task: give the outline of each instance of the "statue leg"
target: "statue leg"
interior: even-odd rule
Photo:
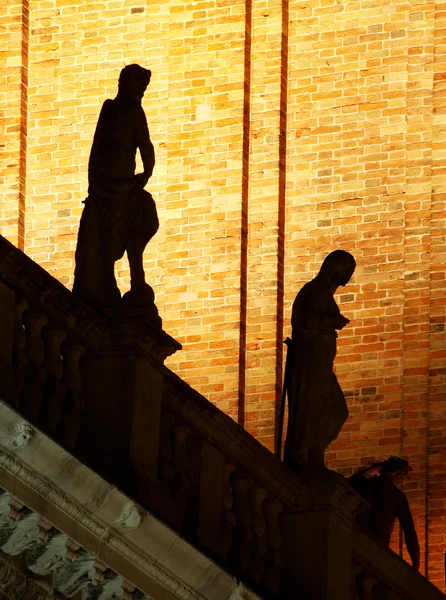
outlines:
[[[326,469],[324,460],[325,448],[324,446],[316,446],[318,447],[311,448],[308,453],[308,464],[309,468],[318,469]]]
[[[143,253],[147,243],[151,240],[158,230],[159,224],[155,203],[151,195],[143,189],[138,195],[137,201],[138,205],[135,214],[134,226],[131,231],[129,239],[126,246],[130,269],[131,281],[131,289],[141,288],[145,286],[145,277],[143,265]]]
[[[127,250],[128,259],[130,268],[131,282],[131,287],[132,289],[140,287],[145,284],[145,275],[143,265],[143,253],[145,246],[145,244],[143,248],[132,240],[128,245]]]
[[[114,262],[109,250],[108,245],[104,237],[102,222],[104,216],[103,212],[102,199],[95,197],[90,197],[86,200],[81,219],[75,256],[76,263],[73,292],[81,297],[90,304],[97,307],[115,303],[120,297],[114,274]]]

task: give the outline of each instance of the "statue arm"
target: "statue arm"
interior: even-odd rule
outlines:
[[[111,101],[107,100],[103,103],[96,126],[89,158],[89,173],[93,168],[94,164],[97,160],[97,156],[98,148],[100,144],[100,140],[103,134],[103,131],[106,130],[106,121],[107,103]]]
[[[408,501],[404,494],[401,491],[401,500],[400,500],[397,512],[397,517],[401,525],[404,535],[406,546],[411,559],[413,566],[416,570],[419,570],[420,554],[420,549],[417,534]]]
[[[136,125],[136,134],[137,146],[140,152],[144,170],[143,174],[145,179],[145,184],[152,174],[155,162],[155,157],[154,148],[150,138],[146,117],[142,106],[138,112],[138,117]]]
[[[374,478],[378,476],[382,468],[382,462],[377,462],[363,468],[352,474],[349,478],[349,483],[354,483],[359,480],[368,479]]]
[[[335,329],[341,329],[350,322],[349,320],[341,314],[337,305],[330,291],[325,286],[321,286],[317,289],[315,289],[308,299],[308,306],[312,308],[307,312],[307,324],[312,328]]]

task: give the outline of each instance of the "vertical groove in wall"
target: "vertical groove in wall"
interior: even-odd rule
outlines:
[[[281,49],[281,75],[279,137],[279,183],[278,206],[278,251],[277,274],[277,308],[276,331],[276,390],[275,440],[278,435],[279,418],[281,402],[283,377],[283,345],[284,297],[284,275],[285,253],[285,217],[286,195],[286,170],[287,136],[287,102],[288,80],[288,25],[289,13],[288,0],[282,0],[282,26]]]
[[[432,35],[434,31],[429,8],[424,11],[423,19],[412,19],[412,15],[420,8],[410,4],[408,36],[408,45],[406,109],[407,132],[406,137],[406,157],[405,218],[404,222],[405,240],[405,272],[403,298],[403,328],[404,334],[403,357],[403,394],[402,421],[403,455],[413,462],[416,488],[404,485],[403,490],[407,492],[419,534],[423,534],[420,540],[421,552],[421,571],[427,578],[431,570],[429,544],[429,468],[430,352],[430,320],[432,296],[431,282],[432,242],[432,184],[425,181],[432,180],[433,155],[432,141],[433,111],[433,71],[429,69],[420,71],[415,57],[409,52],[415,40],[423,40],[426,64],[434,64],[428,57],[433,52]],[[428,303],[421,301],[414,314],[413,297],[428,299]],[[408,556],[400,532],[400,550],[404,558]],[[423,91],[423,98],[413,92],[413,84]],[[424,144],[423,156],[418,155],[417,150],[422,141]],[[417,214],[422,206],[423,212],[422,221]],[[413,351],[416,343],[416,358]]]
[[[428,245],[429,267],[429,279],[428,286],[429,300],[428,339],[427,373],[426,408],[426,433],[425,460],[424,467],[426,475],[424,506],[425,520],[425,577],[429,579],[430,561],[429,553],[430,537],[430,500],[431,486],[430,467],[431,445],[431,427],[432,413],[431,398],[433,393],[432,386],[431,372],[432,342],[432,318],[433,312],[432,308],[433,294],[432,268],[433,256],[435,249],[435,244],[432,238],[433,222],[433,195],[434,185],[432,185],[430,191],[429,212],[428,221],[429,241]],[[430,121],[431,131],[431,149],[429,157],[430,161],[430,177],[432,178],[434,167],[434,150],[433,143],[435,138],[434,125],[434,111],[435,81],[434,70],[432,69],[432,79],[430,83],[431,98],[431,117]],[[433,34],[435,39],[435,7],[434,12]],[[433,57],[433,62],[435,62],[435,46],[434,44]]]
[[[25,215],[26,193],[27,150],[28,103],[28,74],[29,52],[29,0],[22,0],[22,29],[21,34],[22,38],[21,45],[21,89],[20,112],[20,148],[19,189],[18,231],[18,248],[24,252],[25,232]]]
[[[240,339],[239,362],[238,409],[238,423],[243,427],[245,422],[246,369],[246,340],[247,318],[247,268],[248,246],[248,209],[249,175],[250,135],[250,106],[251,84],[251,39],[252,17],[252,0],[246,0],[245,7],[245,37],[244,60],[244,98],[243,123],[242,180],[241,217],[241,247],[240,270]]]

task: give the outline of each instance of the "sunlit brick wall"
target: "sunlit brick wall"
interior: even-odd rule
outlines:
[[[440,221],[444,216],[444,176],[440,156],[446,140],[441,125],[444,119],[444,46],[439,41],[444,32],[444,9],[439,4],[395,0],[384,2],[290,2],[286,225],[285,260],[285,291],[286,323],[295,290],[316,271],[327,251],[340,247],[352,252],[359,263],[352,283],[338,294],[343,313],[353,321],[339,336],[337,371],[348,400],[351,417],[329,452],[330,466],[348,474],[360,465],[395,454],[407,457],[415,470],[405,488],[414,513],[422,550],[423,567],[437,584],[444,587],[445,511],[445,341],[444,336],[445,274],[445,243],[440,234]]]
[[[165,136],[167,148],[167,186],[165,244],[161,250],[162,282],[164,293],[163,319],[166,329],[184,344],[184,350],[171,359],[170,366],[190,383],[232,416],[237,419],[238,395],[238,372],[240,337],[240,305],[241,221],[243,162],[245,7],[243,0],[191,2],[177,1],[171,3],[169,41],[169,100],[166,106],[168,121]]]
[[[169,360],[170,367],[271,449],[275,435],[283,365],[283,338],[290,333],[290,304],[303,283],[314,276],[327,253],[339,247],[354,253],[358,264],[353,282],[337,295],[341,308],[352,322],[340,335],[336,370],[348,400],[351,417],[328,453],[329,465],[347,475],[362,464],[394,454],[407,456],[415,470],[406,487],[422,544],[423,570],[444,589],[444,553],[446,545],[446,483],[445,252],[446,4],[405,0],[311,1],[281,0],[108,1],[34,0],[10,3],[0,14],[1,36],[6,48],[0,62],[0,101],[6,141],[0,151],[2,232],[66,285],[72,285],[77,228],[87,190],[87,161],[101,102],[115,95],[119,70],[133,61],[153,69],[152,81],[143,101],[158,161],[148,187],[157,202],[161,228],[145,253],[146,278],[154,288],[165,330],[183,343],[183,350]],[[130,284],[126,260],[118,263],[118,280],[124,292]]]
[[[0,162],[0,187],[1,195],[0,214],[1,232],[13,243],[23,249],[23,228],[26,161],[27,80],[28,14],[28,3],[17,0],[10,2],[0,10],[0,41],[2,49],[0,56],[0,117],[1,121]]]

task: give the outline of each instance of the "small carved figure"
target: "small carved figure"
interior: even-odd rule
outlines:
[[[396,518],[400,522],[404,535],[406,546],[414,568],[419,570],[420,552],[418,539],[409,504],[404,492],[396,486],[401,485],[412,469],[407,460],[397,457],[390,457],[386,461],[375,463],[355,473],[349,480],[353,488],[370,503],[370,509],[359,515],[355,520],[388,547],[389,545]]]
[[[285,380],[284,386],[287,392],[289,409],[287,434],[284,452],[284,462],[294,470],[304,467],[312,469],[324,469],[324,450],[338,435],[349,414],[344,396],[333,370],[333,364],[336,354],[337,331],[344,327],[350,321],[341,314],[333,296],[339,286],[347,285],[353,274],[356,264],[354,257],[346,251],[336,250],[326,257],[317,276],[300,290],[294,302],[292,312],[292,338],[289,342]]]
[[[121,297],[114,274],[114,264],[127,252],[131,277],[131,290],[126,295],[129,303],[143,304],[153,302],[153,291],[145,282],[143,263],[143,252],[148,242],[156,233],[159,225],[155,203],[152,197],[144,188],[153,171],[155,161],[154,150],[150,137],[145,115],[141,102],[151,77],[151,72],[134,63],[125,67],[120,74],[117,98],[106,100],[102,107],[95,133],[89,161],[89,189],[80,224],[75,258],[76,264],[73,292],[78,294],[91,304],[99,307],[115,305]],[[136,153],[139,148],[144,171],[135,175]]]

